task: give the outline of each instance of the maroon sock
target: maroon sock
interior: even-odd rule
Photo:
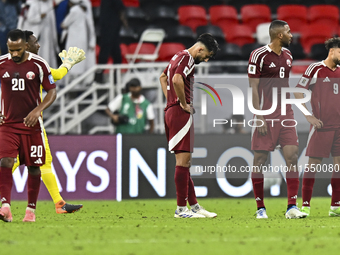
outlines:
[[[28,203],[27,207],[34,209],[36,209],[36,205],[40,188],[40,184],[41,180],[40,181],[41,175],[42,174],[34,175],[33,175],[29,173],[28,176]]]
[[[253,187],[254,194],[257,205],[258,208],[265,207],[263,199],[264,199],[264,190],[263,185],[264,181],[264,177],[262,173],[258,173],[252,172],[251,176]]]
[[[190,175],[190,171],[189,173],[189,179],[188,186],[189,184],[188,191],[188,199],[189,205],[194,205],[198,203],[197,201],[194,187],[194,183]]]
[[[188,194],[189,176],[189,169],[188,167],[176,166],[175,171],[175,182],[176,186],[177,204],[179,206],[186,206],[188,198]]]
[[[340,206],[340,172],[335,172],[334,170],[332,176],[331,180],[332,192],[331,206]]]
[[[303,176],[302,192],[302,196],[303,206],[310,206],[310,202],[312,197],[313,187],[314,185],[316,172],[311,172],[307,169],[306,169]]]
[[[1,167],[0,168],[0,189],[1,199],[2,203],[6,203],[11,204],[11,191],[13,183],[12,170],[11,168]]]
[[[296,205],[297,195],[298,195],[299,183],[299,172],[287,172],[286,174],[287,192],[288,201],[288,205]]]

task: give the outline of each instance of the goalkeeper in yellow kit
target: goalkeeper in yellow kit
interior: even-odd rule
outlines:
[[[41,177],[51,196],[55,205],[56,213],[60,214],[65,213],[72,213],[81,209],[83,206],[82,204],[76,205],[66,203],[61,196],[57,185],[56,178],[52,170],[52,157],[45,129],[43,129],[45,141],[46,155],[46,159],[44,165],[40,167],[41,173]],[[85,59],[85,52],[77,47],[70,47],[68,51],[63,50],[59,55],[63,63],[58,69],[51,69],[51,73],[55,81],[62,79],[74,65],[80,62]],[[35,35],[30,31],[24,31],[26,36],[27,46],[26,50],[32,53],[37,54],[40,46]],[[20,164],[18,157],[17,158],[17,162],[13,165],[13,172]]]

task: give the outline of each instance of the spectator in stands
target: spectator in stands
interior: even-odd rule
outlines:
[[[114,99],[110,102],[106,110],[107,115],[111,118],[114,125],[116,125],[116,133],[129,134],[139,134],[144,133],[148,128],[149,133],[153,133],[154,127],[154,113],[152,105],[141,93],[142,88],[139,80],[135,78],[128,82],[128,87],[129,93],[119,95]]]
[[[88,6],[86,3],[81,0],[69,0],[70,11],[60,26],[64,29],[63,33],[63,37],[67,36],[65,46],[67,48],[74,46],[84,49],[85,53],[91,50],[94,51],[96,43],[95,33],[94,35],[93,21],[90,25],[87,12]],[[82,74],[87,70],[87,61],[91,61],[87,59],[76,66],[72,68],[70,72],[71,80]],[[94,65],[93,61],[91,64]]]
[[[106,64],[110,56],[112,57],[115,64],[119,64],[122,63],[120,44],[120,31],[122,23],[125,27],[129,27],[127,21],[125,14],[125,7],[122,0],[101,0],[100,11],[100,52],[98,58],[98,64]],[[98,70],[96,73],[95,80],[100,83],[103,83],[103,70]]]
[[[18,15],[20,11],[20,1],[18,0],[0,0],[0,54],[5,54],[8,52],[7,47],[7,35],[9,31],[14,29],[17,27]]]
[[[18,28],[22,30],[26,30],[33,31],[36,37],[39,38],[39,43],[41,47],[39,51],[39,55],[43,58],[52,66],[57,66],[57,53],[59,53],[58,39],[57,38],[56,23],[53,0],[27,0],[23,6],[21,12],[18,23]]]

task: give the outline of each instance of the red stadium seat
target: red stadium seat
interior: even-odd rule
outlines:
[[[139,0],[123,0],[123,4],[127,7],[139,7],[140,5]]]
[[[277,19],[286,21],[289,25],[292,32],[301,32],[301,28],[307,25],[308,20],[307,13],[307,7],[303,5],[281,5],[277,10]]]
[[[169,62],[174,55],[178,52],[184,50],[185,50],[185,46],[183,44],[179,43],[163,43],[160,48],[159,52],[159,56],[157,60],[157,61],[162,62]]]
[[[188,5],[186,6],[182,6],[178,8],[179,21],[181,25],[185,25],[190,27],[194,32],[198,26],[200,26],[207,25],[208,21],[207,22],[206,10],[201,6],[192,5]]]
[[[311,25],[306,25],[301,31],[301,36],[300,41],[304,49],[307,54],[310,52],[311,48],[312,45],[317,44],[323,43],[329,38],[333,36],[334,32],[334,28],[330,26],[326,26],[322,24],[309,24]]]
[[[139,54],[153,54],[155,52],[156,48],[156,46],[152,43],[143,43],[139,51]],[[137,47],[138,43],[133,43],[129,45],[127,50],[127,54],[131,54],[132,55],[134,54]],[[134,61],[137,62],[139,62],[139,60]]]
[[[92,7],[99,7],[101,2],[101,0],[91,0]]]
[[[237,12],[236,8],[232,6],[222,5],[217,5],[215,6],[211,6],[209,9],[210,21],[212,25],[220,26],[221,27],[225,25],[234,25],[238,24],[238,19]]]
[[[241,9],[242,22],[247,25],[251,27],[252,32],[255,32],[256,30],[257,25],[263,23],[271,22],[271,13],[270,9],[267,5],[263,4],[251,4],[247,5],[244,5]]]
[[[252,31],[250,27],[246,25],[238,25],[230,26],[226,25],[221,28],[226,36],[226,40],[228,43],[232,43],[236,44],[240,46],[242,46],[245,44],[252,43],[256,42],[252,35]]]
[[[337,27],[339,22],[339,10],[337,6],[331,5],[314,5],[309,7],[308,11],[309,17],[309,22],[312,23],[319,23],[328,26]]]

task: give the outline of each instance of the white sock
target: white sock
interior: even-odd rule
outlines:
[[[35,209],[28,207],[25,209],[28,210],[34,213],[35,213]]]
[[[10,208],[10,204],[8,203],[4,203],[3,202],[2,207],[6,207]]]
[[[185,206],[177,206],[177,212],[179,213],[183,212],[188,208]]]
[[[335,210],[339,208],[339,206],[331,206],[331,210]]]
[[[193,205],[191,205],[191,209],[198,210],[200,209],[200,207],[198,203],[197,203]]]

